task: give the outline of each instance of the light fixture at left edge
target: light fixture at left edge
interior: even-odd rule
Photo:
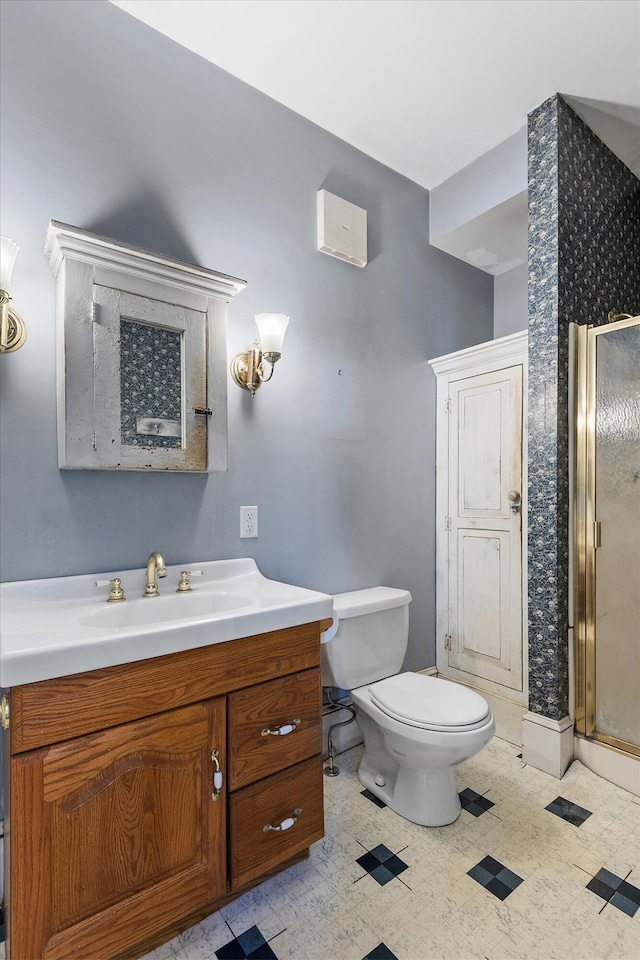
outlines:
[[[0,324],[0,353],[14,352],[24,344],[27,334],[25,323],[17,312],[9,306],[12,273],[16,257],[20,248],[14,241],[3,236],[0,240],[0,307],[1,311]]]
[[[255,319],[261,339],[261,344],[256,340],[248,351],[236,354],[231,361],[231,372],[234,382],[242,388],[248,390],[253,398],[261,385],[269,381],[273,375],[275,364],[281,357],[283,340],[289,321],[289,316],[282,314],[271,314],[263,313],[256,315]],[[269,373],[265,370],[264,362],[270,365]]]

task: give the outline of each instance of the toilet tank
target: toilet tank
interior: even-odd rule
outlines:
[[[381,586],[338,594],[333,597],[335,615],[339,621],[337,631],[332,639],[321,645],[322,684],[348,690],[398,673],[402,665],[408,644],[408,606],[412,597],[408,591]]]

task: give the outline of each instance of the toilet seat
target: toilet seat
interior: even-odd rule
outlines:
[[[488,705],[482,697],[470,689],[446,680],[410,672],[389,677],[369,686],[368,690],[373,704],[385,714],[402,723],[423,729],[444,732],[459,732],[472,730],[484,726],[491,717]]]

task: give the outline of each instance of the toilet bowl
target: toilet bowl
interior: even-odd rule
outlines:
[[[393,810],[410,821],[427,826],[443,826],[456,820],[461,808],[455,780],[455,766],[476,754],[490,741],[495,731],[494,720],[484,699],[470,690],[450,681],[414,673],[405,673],[351,691],[351,697],[363,735],[365,750],[358,772],[360,782]]]
[[[455,780],[455,766],[473,756],[489,742],[495,731],[494,719],[484,698],[464,686],[443,679],[412,672],[399,673],[408,642],[408,607],[411,597],[407,591],[378,587],[334,596],[334,611],[339,624],[335,635],[322,646],[323,684],[349,690],[365,746],[358,772],[360,782],[391,809],[408,820],[426,826],[443,826],[457,819],[461,808]]]

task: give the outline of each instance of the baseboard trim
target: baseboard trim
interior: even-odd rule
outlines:
[[[603,744],[580,737],[574,737],[574,748],[575,758],[597,775],[640,798],[640,759]]]
[[[522,723],[522,732],[523,762],[555,777],[561,779],[574,758],[573,720],[567,715],[558,721],[528,711],[524,716]]]

